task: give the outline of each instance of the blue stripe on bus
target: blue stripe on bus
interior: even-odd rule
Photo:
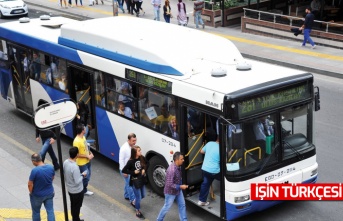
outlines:
[[[37,36],[29,36],[22,33],[11,30],[9,30],[3,27],[0,27],[0,37],[7,39],[13,42],[19,42],[31,48],[45,52],[68,60],[73,61],[77,63],[82,64],[82,62],[76,50],[67,47],[53,42],[47,41],[44,40],[39,38],[39,34],[39,32]],[[44,34],[45,33],[40,33],[40,34]]]
[[[175,75],[182,76],[183,74],[174,68],[172,67],[161,64],[158,64],[144,60],[139,59],[114,52],[106,50],[107,49],[100,48],[83,43],[61,37],[59,37],[58,43],[75,49],[90,53],[96,55],[125,64],[139,68],[148,71],[155,73],[165,74],[170,75]]]
[[[106,110],[102,109],[103,108],[96,107],[96,112],[97,128],[98,138],[97,142],[101,148],[100,148],[99,152],[105,156],[116,162],[119,162],[119,147],[117,139],[114,133],[113,127],[115,127],[118,125],[111,125],[111,123],[108,117]]]
[[[227,202],[226,203],[226,216],[227,220],[232,220],[255,212],[262,211],[266,209],[281,203],[285,201],[252,201],[247,203],[237,204],[234,205]],[[316,183],[317,179],[317,176],[314,177],[303,182],[304,183]],[[236,207],[241,205],[242,209],[237,209]]]

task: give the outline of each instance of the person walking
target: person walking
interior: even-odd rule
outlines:
[[[205,28],[205,25],[202,19],[201,15],[204,9],[204,1],[202,0],[197,0],[195,1],[194,2],[194,10],[193,15],[195,18],[196,28],[199,28],[199,23],[201,24],[203,29]]]
[[[302,44],[303,48],[306,44],[308,40],[314,50],[316,46],[315,44],[311,38],[310,35],[314,21],[314,16],[311,12],[311,8],[310,7],[306,7],[305,11],[306,13],[306,15],[304,23],[299,29],[300,31],[303,30],[304,32],[304,40]]]
[[[128,140],[120,147],[119,156],[119,167],[120,173],[123,178],[125,182],[124,191],[124,197],[127,201],[128,199],[132,205],[135,205],[135,196],[132,187],[129,185],[130,181],[130,174],[127,174],[122,171],[124,167],[125,167],[131,156],[131,148],[136,145],[137,140],[136,136],[133,132],[128,135]]]
[[[135,202],[134,206],[136,210],[136,216],[141,219],[145,219],[144,215],[141,213],[140,209],[140,205],[141,201],[145,196],[145,185],[147,166],[145,158],[144,158],[141,153],[141,149],[139,146],[135,146],[131,148],[131,156],[125,167],[122,169],[123,173],[130,174],[130,186],[132,187],[135,197]]]
[[[151,0],[151,4],[153,5],[154,9],[153,8],[154,12],[154,20],[159,21],[160,21],[160,14],[161,0]]]
[[[217,138],[217,134],[214,132],[208,134],[208,138],[209,142],[204,146],[200,152],[205,155],[205,157],[202,166],[203,181],[201,185],[200,190],[198,205],[202,206],[206,206],[210,204],[208,203],[207,198],[209,193],[210,187],[214,179],[220,180],[220,162],[219,145],[219,141]]]
[[[30,200],[32,211],[32,221],[41,221],[40,210],[43,203],[46,210],[47,216],[47,221],[55,221],[55,217],[54,213],[53,202],[54,194],[53,181],[55,174],[54,168],[48,164],[44,164],[41,157],[38,153],[34,153],[31,157],[32,164],[36,167],[32,169],[30,174],[28,184],[28,188],[30,195]]]
[[[81,175],[79,168],[76,163],[76,160],[78,156],[78,148],[76,147],[71,147],[69,150],[69,159],[65,160],[63,164],[64,175],[67,188],[70,200],[71,212],[72,217],[72,221],[82,221],[79,216],[83,201],[84,197],[83,188],[83,179],[86,177],[87,173],[85,170]]]
[[[84,136],[86,131],[85,126],[81,124],[77,124],[76,128],[76,132],[77,134],[73,142],[73,146],[78,148],[78,157],[76,160],[76,162],[79,167],[80,173],[86,173],[86,177],[83,180],[83,192],[84,194],[89,196],[95,194],[92,192],[87,190],[87,187],[90,180],[91,174],[91,161],[94,157],[93,153],[89,150],[85,136]]]
[[[175,200],[178,204],[179,214],[180,221],[187,221],[186,208],[184,197],[182,191],[188,188],[188,185],[182,184],[182,179],[181,166],[184,161],[184,155],[179,152],[175,152],[173,156],[173,162],[168,168],[166,172],[166,177],[164,190],[165,198],[165,203],[160,211],[156,221],[163,221],[164,218]]]
[[[170,4],[168,0],[166,0],[164,6],[163,5],[164,18],[166,22],[166,23],[170,23],[171,15],[172,15],[171,13],[171,9]]]
[[[50,156],[54,166],[54,169],[57,170],[61,167],[60,166],[58,162],[58,160],[54,151],[52,147],[52,144],[55,143],[56,137],[55,133],[51,130],[50,129],[46,130],[40,130],[36,129],[36,142],[39,143],[41,139],[43,145],[39,154],[40,154],[42,161],[44,164],[46,153],[48,152]]]
[[[186,26],[188,22],[188,19],[186,11],[186,7],[185,3],[182,2],[182,0],[178,0],[177,9],[178,7],[178,13],[177,17],[178,23],[179,25]]]

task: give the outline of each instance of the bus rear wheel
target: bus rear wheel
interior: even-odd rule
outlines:
[[[158,195],[163,196],[164,196],[164,190],[166,175],[166,171],[168,167],[168,166],[164,160],[157,156],[155,156],[151,158],[149,162],[148,172],[148,176],[149,182],[152,188]]]

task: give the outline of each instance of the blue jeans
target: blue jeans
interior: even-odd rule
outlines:
[[[52,138],[46,138],[41,140],[43,145],[41,149],[40,154],[42,158],[43,163],[44,162],[47,151],[48,152],[50,156],[53,163],[55,169],[58,168],[59,168],[58,160],[53,149],[51,144],[50,143],[50,139]]]
[[[160,21],[160,8],[158,7],[159,8],[154,7],[154,20],[159,21]]]
[[[202,26],[204,23],[202,19],[201,14],[202,11],[200,10],[198,11],[196,11],[195,14],[195,18],[196,28],[199,28],[199,21]]]
[[[165,18],[166,23],[170,23],[170,15],[164,15],[164,20]]]
[[[308,40],[309,42],[312,46],[314,46],[314,42],[312,40],[310,36],[311,30],[312,29],[304,29],[304,40],[302,44],[304,47],[306,44]]]
[[[136,210],[140,210],[140,204],[141,200],[145,197],[145,185],[142,185],[144,186],[138,189],[133,186],[132,187],[135,197],[135,206]]]
[[[165,194],[165,203],[160,212],[157,218],[157,221],[163,221],[164,218],[167,212],[168,212],[174,201],[175,199],[178,205],[179,215],[180,221],[187,221],[186,206],[184,198],[182,191],[181,190],[179,195],[175,195]]]
[[[35,221],[41,221],[40,210],[43,203],[47,213],[47,220],[50,221],[55,221],[55,218],[53,206],[53,201],[54,193],[52,194],[47,196],[41,197],[37,197],[30,194],[30,200],[32,211],[32,220]]]
[[[206,202],[209,192],[210,187],[214,179],[220,180],[220,173],[215,174],[209,173],[203,170],[202,172],[203,174],[203,181],[201,185],[199,197],[199,200],[202,202]]]
[[[124,177],[122,172],[120,169],[120,173],[123,178],[125,182],[124,191],[124,198],[129,198],[130,202],[133,202],[135,199],[135,195],[133,191],[133,188],[129,185],[130,179],[130,175],[129,175],[126,177]]]
[[[87,170],[88,170],[87,173],[86,177],[84,178],[83,179],[83,186],[84,188],[83,193],[86,193],[87,191],[87,187],[90,180],[91,174],[91,164],[90,162],[84,165],[80,166],[79,165],[80,173],[82,173]]]

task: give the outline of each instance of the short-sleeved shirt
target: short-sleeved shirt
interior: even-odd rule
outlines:
[[[33,181],[33,186],[32,195],[36,196],[37,197],[41,197],[50,195],[54,193],[53,182],[53,178],[55,175],[54,167],[53,166],[48,164],[44,164],[44,165],[33,168],[29,177],[29,181]]]
[[[89,152],[86,139],[85,137],[81,138],[77,136],[76,137],[73,142],[73,146],[78,148],[79,152],[80,155],[85,154],[85,155],[89,155]],[[76,162],[78,166],[82,166],[90,162],[88,158],[81,158],[81,157],[76,159]]]
[[[202,167],[202,170],[207,171],[205,172],[216,174],[220,172],[220,161],[219,148],[219,144],[216,142],[210,141],[212,142],[209,142],[204,146],[202,150],[205,152],[205,156]]]

